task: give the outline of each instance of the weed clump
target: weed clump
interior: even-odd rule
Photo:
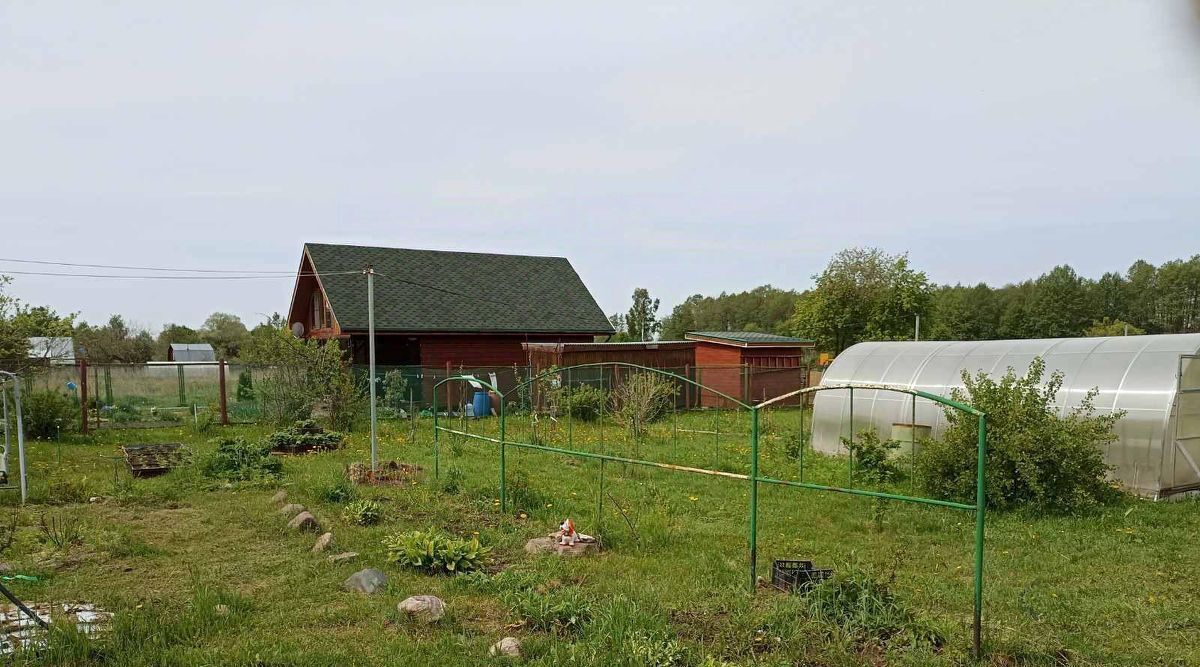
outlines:
[[[940,647],[944,642],[943,636],[927,622],[920,618],[901,601],[891,589],[891,579],[881,581],[856,568],[851,568],[811,588],[805,597],[810,615],[816,620],[834,625],[857,641],[910,646],[925,646]]]
[[[272,450],[289,454],[333,450],[341,447],[344,441],[344,435],[337,432],[327,431],[311,419],[299,420],[290,428],[275,432],[270,436],[269,441]]]
[[[271,454],[268,446],[247,441],[240,437],[221,441],[216,451],[205,460],[201,468],[202,474],[209,479],[233,482],[276,482],[282,477],[282,462]]]

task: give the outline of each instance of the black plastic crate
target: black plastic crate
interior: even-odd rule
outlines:
[[[833,569],[814,568],[812,561],[804,560],[774,560],[772,568],[772,585],[781,591],[790,592],[803,591],[815,584],[825,580],[832,576]]]

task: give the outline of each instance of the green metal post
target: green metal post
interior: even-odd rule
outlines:
[[[752,595],[756,589],[757,543],[758,480],[759,471],[758,434],[758,408],[750,408],[751,414],[751,438],[750,447],[751,451],[750,472],[750,515],[749,519],[750,563],[749,590]]]
[[[984,550],[986,501],[985,494],[985,471],[987,450],[986,435],[986,415],[980,415],[978,421],[976,508],[974,582],[973,655],[976,660],[982,659],[981,642],[981,625],[982,621]]]
[[[804,482],[804,451],[807,439],[805,431],[805,412],[804,401],[802,398],[800,409],[799,449],[799,481]]]
[[[568,405],[567,415],[568,445],[569,448],[573,448],[573,418],[572,411]],[[568,367],[567,372],[566,386],[564,388],[564,394],[568,394],[571,390],[571,371]],[[568,404],[571,402],[568,398]]]
[[[605,478],[605,459],[600,459],[599,484],[599,490],[597,502],[596,527],[596,534],[602,541],[603,537],[602,524]]]
[[[849,434],[848,457],[848,481],[849,485],[853,486],[854,456],[853,452],[854,436],[854,391],[852,386],[849,390]]]
[[[500,469],[500,496],[502,513],[507,511],[506,508],[506,420],[505,401],[502,395],[499,401],[500,406],[499,411]]]
[[[435,386],[433,393],[432,404],[434,434],[434,455],[435,459],[434,464],[435,479],[440,479],[439,470],[440,455],[439,450],[439,432],[437,391]]]
[[[915,487],[916,430],[916,396],[912,396],[912,415],[910,423],[910,493],[914,491]]]

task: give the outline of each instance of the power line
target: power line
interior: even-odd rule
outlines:
[[[237,280],[274,279],[324,275],[362,274],[361,271],[309,273],[288,273],[280,275],[158,275],[114,274],[76,273],[28,271],[0,269],[0,273],[7,275],[22,275],[114,279],[155,280]]]
[[[9,258],[0,258],[0,262],[8,262],[30,264],[86,268],[96,268],[126,270],[152,271],[190,273],[252,274],[278,274],[295,275],[294,271],[270,270],[235,270],[213,269],[188,269],[168,267],[153,267],[79,263]]]

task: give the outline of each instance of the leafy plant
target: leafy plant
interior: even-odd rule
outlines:
[[[57,438],[60,432],[74,431],[80,419],[80,407],[65,395],[53,390],[43,390],[26,393],[22,397],[22,415],[26,434],[34,439],[49,440]]]
[[[797,460],[801,457],[803,449],[808,446],[808,434],[801,431],[795,430],[787,433],[784,437],[784,446],[785,454],[789,459]]]
[[[631,436],[638,437],[643,435],[648,425],[666,413],[671,407],[678,389],[674,383],[663,376],[652,372],[636,372],[627,376],[611,390],[609,397],[613,418],[624,427]]]
[[[336,449],[342,446],[344,439],[343,434],[324,430],[312,419],[298,420],[292,427],[273,433],[269,438],[272,450],[293,453]]]
[[[347,505],[343,513],[343,517],[350,523],[361,526],[369,526],[378,524],[383,519],[384,508],[378,501],[367,499],[352,502]]]
[[[438,485],[443,493],[452,494],[456,494],[461,491],[465,480],[465,475],[462,469],[457,466],[450,466]]]
[[[202,474],[211,479],[239,482],[278,480],[282,475],[282,462],[272,455],[268,446],[247,441],[241,437],[222,440],[214,453],[205,460],[201,468]]]
[[[478,569],[492,549],[480,545],[478,539],[465,540],[431,529],[426,531],[413,531],[393,534],[383,540],[389,562],[433,574],[452,574],[468,572]]]
[[[582,421],[593,421],[599,418],[608,399],[606,392],[599,388],[584,384],[571,387],[564,387],[558,398],[560,411],[564,415],[569,415],[574,419]]]
[[[903,604],[890,588],[894,573],[885,581],[878,580],[861,569],[852,567],[812,587],[805,597],[810,615],[816,620],[836,625],[855,639],[862,641],[872,640],[911,646],[923,645],[940,646],[945,640],[938,631]]]
[[[969,404],[986,413],[988,445],[985,479],[986,497],[989,507],[1005,510],[1026,506],[1041,512],[1072,513],[1112,501],[1118,494],[1105,480],[1110,469],[1104,461],[1103,447],[1115,439],[1114,426],[1124,413],[1094,415],[1094,401],[1099,390],[1093,388],[1066,417],[1060,417],[1054,400],[1063,383],[1063,373],[1055,372],[1044,382],[1045,362],[1036,357],[1023,377],[1010,368],[998,381],[982,373],[974,377],[963,372],[964,389],[952,392],[953,398]],[[949,408],[945,411],[948,427],[941,438],[928,443],[917,460],[922,484],[933,496],[970,502],[975,496],[976,479],[977,417]]]
[[[591,619],[593,614],[593,603],[577,587],[544,591],[525,589],[516,590],[502,594],[502,600],[521,621],[531,629],[563,634],[579,632]]]
[[[689,655],[684,645],[677,640],[645,635],[636,635],[628,638],[626,643],[628,654],[637,664],[649,667],[679,667],[688,664]]]
[[[874,429],[868,428],[861,431],[856,438],[841,438],[841,442],[849,451],[854,463],[856,476],[871,481],[884,482],[892,480],[899,476],[901,470],[890,461],[890,453],[899,448],[900,444],[893,440],[881,440]]]

